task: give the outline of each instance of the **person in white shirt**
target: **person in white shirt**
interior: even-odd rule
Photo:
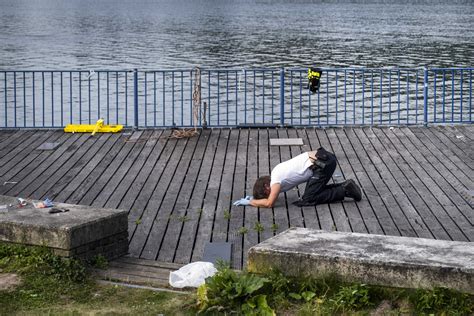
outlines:
[[[335,155],[327,151],[321,147],[317,151],[307,152],[301,154],[287,161],[278,164],[272,171],[270,176],[263,176],[257,179],[254,185],[253,192],[253,196],[248,196],[235,202],[233,205],[261,207],[270,208],[274,206],[280,192],[285,192],[301,184],[306,182],[305,192],[301,198],[293,203],[298,206],[305,206],[336,202],[341,201],[346,197],[352,198],[356,201],[360,201],[362,197],[361,191],[357,184],[351,179],[347,180],[343,183],[331,184],[327,184],[333,175],[337,162]]]

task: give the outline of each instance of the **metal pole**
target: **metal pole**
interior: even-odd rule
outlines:
[[[138,129],[138,73],[137,69],[134,69],[134,129]]]
[[[284,111],[285,105],[284,107],[285,89],[285,79],[284,72],[285,74],[284,68],[281,68],[280,73],[280,125],[283,126],[284,126],[284,120],[285,120],[284,115]]]
[[[423,94],[424,104],[424,125],[427,126],[428,124],[428,69],[426,68],[424,68],[424,90]]]

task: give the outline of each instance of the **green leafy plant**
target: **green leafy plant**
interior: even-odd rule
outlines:
[[[239,234],[244,235],[248,233],[248,228],[244,227],[241,227],[238,231]]]
[[[272,224],[271,228],[272,232],[276,232],[279,228],[279,225],[275,223],[273,224]]]
[[[140,220],[142,219],[137,219],[135,222],[136,225],[140,225],[142,221]]]
[[[266,295],[262,294],[261,290],[269,281],[269,279],[245,272],[239,274],[227,266],[218,263],[218,272],[212,277],[206,279],[206,283],[200,286],[197,291],[198,305],[201,312],[209,312],[213,311],[224,312],[240,312],[246,315],[274,315],[273,311],[267,303]]]
[[[265,229],[263,225],[259,222],[256,222],[254,225],[253,229],[257,232],[260,233],[264,231]]]
[[[414,305],[416,310],[421,313],[449,312],[450,315],[468,315],[474,311],[474,301],[472,297],[465,293],[462,293],[444,288],[436,288],[430,291],[420,289],[415,291],[411,296],[410,300]]]
[[[343,310],[356,310],[361,309],[370,305],[369,288],[364,284],[357,284],[349,286],[342,286],[339,290],[335,295],[333,300],[337,307]]]
[[[107,258],[100,254],[95,256],[94,256],[90,262],[91,265],[96,268],[101,269],[106,269],[108,266],[108,262]]]
[[[224,219],[229,220],[231,217],[231,212],[230,214],[229,210],[225,209],[223,213]]]

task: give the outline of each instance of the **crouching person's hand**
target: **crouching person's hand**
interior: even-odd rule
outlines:
[[[235,206],[246,206],[250,205],[250,202],[253,198],[253,196],[246,196],[246,197],[236,201],[232,204]]]

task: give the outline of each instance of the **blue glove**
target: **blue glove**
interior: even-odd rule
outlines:
[[[253,199],[253,196],[246,196],[246,197],[234,202],[233,205],[236,206],[246,206],[250,205],[250,200]]]

